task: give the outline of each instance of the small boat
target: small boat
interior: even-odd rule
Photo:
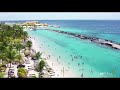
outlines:
[[[58,25],[53,26],[56,28],[60,28],[60,26]]]
[[[49,27],[60,28],[60,26],[58,25],[49,25]]]

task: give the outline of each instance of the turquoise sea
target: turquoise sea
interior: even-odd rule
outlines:
[[[107,77],[114,77],[119,78],[120,76],[120,50],[116,50],[108,47],[106,46],[96,44],[89,41],[79,39],[68,35],[62,34],[59,33],[46,30],[37,30],[35,31],[28,31],[28,33],[36,38],[38,42],[37,44],[41,46],[42,43],[43,47],[47,50],[44,50],[52,56],[55,56],[57,60],[66,66],[77,74],[76,78],[77,77],[81,77],[82,73],[83,75],[83,77]],[[93,21],[67,20],[66,21],[60,20],[46,20],[44,21],[39,21],[41,22],[50,24],[59,25],[62,27],[60,28],[53,28],[51,29],[57,30],[61,30],[74,33],[78,33],[91,36],[93,37],[97,37],[114,41],[115,42],[120,43],[120,34],[119,36],[120,30],[120,21]],[[59,57],[60,55],[60,59]]]

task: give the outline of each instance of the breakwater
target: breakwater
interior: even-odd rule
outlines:
[[[89,40],[92,42],[99,44],[105,45],[114,49],[116,49],[120,50],[120,44],[118,44],[110,40],[102,39],[94,37],[90,37],[85,35],[77,34],[69,32],[62,31],[60,30],[47,29],[45,30],[53,31],[59,33],[70,35],[76,37],[80,39]]]

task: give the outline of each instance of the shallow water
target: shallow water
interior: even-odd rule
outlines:
[[[74,71],[77,75],[76,77],[81,77],[82,72],[83,74],[83,76],[86,77],[119,77],[120,75],[120,55],[120,51],[111,49],[111,48],[104,46],[98,45],[89,41],[83,40],[78,39],[71,36],[58,33],[44,30],[38,30],[36,31],[29,31],[28,30],[29,34],[33,34],[34,37],[39,41],[41,41],[37,43],[40,44],[38,45],[45,44],[41,46],[45,48],[45,52],[50,54],[52,58],[52,56],[56,57],[56,61],[58,57],[58,61],[62,63],[70,69]],[[75,57],[76,55],[77,57],[77,58]],[[59,57],[60,55],[60,59]],[[73,61],[72,59],[73,57]],[[78,64],[79,62],[79,66]]]

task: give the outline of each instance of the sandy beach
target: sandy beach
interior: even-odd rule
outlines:
[[[33,46],[31,47],[36,50],[37,52],[39,51],[44,54],[42,54],[42,58],[46,58],[47,60],[46,61],[50,67],[51,67],[54,71],[55,72],[55,76],[52,76],[53,78],[57,78],[58,76],[59,78],[62,77],[63,78],[63,77],[75,77],[76,75],[70,70],[67,68],[67,66],[65,66],[63,67],[64,66],[55,60],[56,57],[53,56],[53,57],[50,58],[47,58],[49,55],[47,54],[47,52],[44,51],[46,49],[42,48],[42,46],[40,46],[37,44],[37,40],[34,37],[32,37],[30,39],[33,42]],[[64,71],[64,74],[63,74],[63,71]],[[41,47],[41,48],[40,47]]]

